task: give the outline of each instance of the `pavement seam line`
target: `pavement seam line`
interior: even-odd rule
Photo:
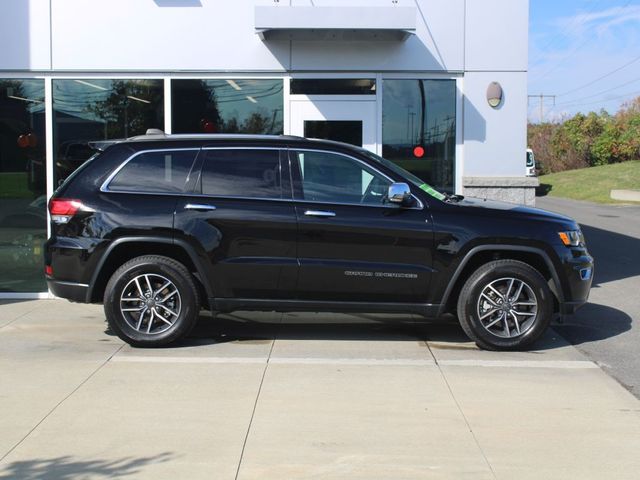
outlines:
[[[5,325],[0,326],[0,330],[3,329],[8,326],[28,315],[39,309],[40,308],[39,304],[32,309],[27,312],[26,312],[5,324]]]
[[[32,434],[35,430],[69,398],[74,394],[83,386],[100,370],[125,346],[122,344],[106,359],[77,386],[54,406],[45,416],[38,421],[36,425],[31,428],[28,433],[23,436],[15,445],[0,458],[0,462],[2,462]]]
[[[239,460],[234,480],[237,480],[238,478],[242,463],[246,446],[251,429],[257,406],[259,399],[271,356],[274,348],[277,337],[278,329],[273,339],[272,344],[267,357],[260,382],[255,401],[253,407],[250,419],[245,436],[243,443]],[[280,320],[280,325],[282,324],[283,316],[282,314]]]
[[[432,357],[453,400],[458,410],[462,416],[468,429],[471,434],[474,441],[493,477],[493,478],[497,480],[496,474],[493,468],[479,442],[471,426],[458,401],[454,394],[452,389],[444,373],[438,360],[435,356],[429,344],[428,339],[425,339],[424,341]]]

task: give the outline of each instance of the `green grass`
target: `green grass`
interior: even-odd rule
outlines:
[[[615,189],[640,190],[640,160],[568,171],[540,176],[541,190],[546,191],[550,187],[547,195],[608,204],[621,203],[610,198],[610,190]]]
[[[27,174],[26,172],[6,172],[4,173],[0,173],[0,198],[31,198],[35,195],[28,189]]]

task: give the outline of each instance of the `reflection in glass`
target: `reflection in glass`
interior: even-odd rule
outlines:
[[[290,86],[290,94],[316,95],[376,95],[376,84],[374,79],[291,79]]]
[[[318,121],[304,120],[304,136],[308,138],[325,139],[347,143],[357,146],[362,147],[363,127],[363,122],[358,120],[351,121],[347,120],[331,121]]]
[[[137,155],[124,166],[111,181],[108,186],[108,190],[115,191],[170,193],[180,193],[184,191],[188,176],[197,154],[197,150],[173,151],[164,151],[148,152]]]
[[[216,196],[233,196],[253,198],[268,198],[277,199],[282,197],[280,162],[279,161],[279,150],[269,150],[213,149],[205,152],[203,159],[202,177],[201,182],[203,194]]]
[[[46,238],[46,196],[44,80],[6,80],[0,79],[0,292],[46,292],[43,270],[42,246]]]
[[[321,202],[354,204],[363,205],[382,205],[389,186],[390,181],[363,164],[345,156],[326,152],[305,151],[296,153],[302,182],[304,200]]]
[[[76,80],[53,80],[53,103],[54,117],[53,140],[55,156],[55,185],[67,177],[94,153],[90,146],[89,142],[102,140],[124,138],[144,134],[148,128],[164,129],[163,81],[155,79],[133,80],[76,79]]]
[[[382,121],[383,139],[383,157],[393,161],[438,189],[449,192],[454,190],[455,149],[456,143],[456,85],[454,80],[395,80],[384,80],[383,89],[383,117]]]
[[[259,134],[283,134],[283,80],[256,79],[196,80],[181,79],[171,81],[172,97],[172,133],[236,133]]]

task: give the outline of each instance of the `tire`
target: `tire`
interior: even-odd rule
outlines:
[[[474,272],[465,283],[458,298],[457,311],[459,321],[464,331],[480,348],[488,350],[521,350],[533,344],[546,330],[553,316],[553,295],[543,276],[535,269],[524,262],[513,260],[496,260],[483,265]]]
[[[200,302],[196,285],[192,276],[185,266],[173,259],[161,256],[151,255],[137,257],[120,266],[111,277],[106,287],[104,297],[104,310],[109,326],[122,340],[135,347],[156,347],[166,345],[187,335],[196,324],[200,308]],[[150,285],[155,295],[148,296]]]

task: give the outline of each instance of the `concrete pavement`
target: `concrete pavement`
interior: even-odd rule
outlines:
[[[0,479],[144,478],[289,479],[308,478],[419,479],[567,479],[636,478],[640,467],[640,402],[557,334],[550,330],[536,351],[501,353],[479,351],[456,326],[432,325],[400,324],[386,316],[305,314],[245,313],[202,318],[191,338],[171,348],[144,350],[127,347],[107,330],[101,307],[54,300],[38,300],[0,304]]]
[[[640,205],[602,205],[551,197],[537,198],[537,207],[571,216],[579,222],[586,238],[588,248],[595,260],[594,280],[589,303],[572,316],[566,317],[564,325],[555,326],[556,330],[590,358],[625,385],[636,397],[640,398],[640,302],[637,297],[640,290]]]

